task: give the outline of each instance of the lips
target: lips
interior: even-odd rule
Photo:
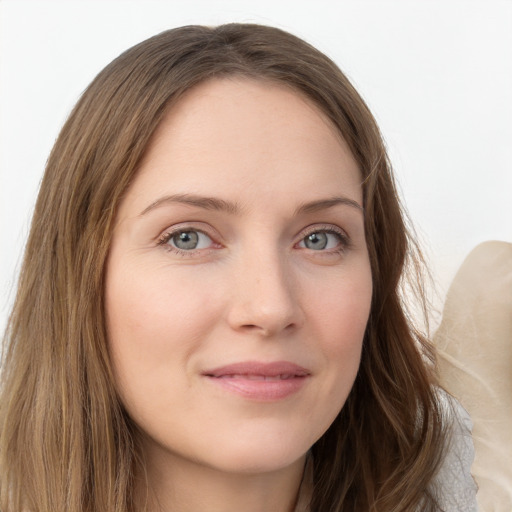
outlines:
[[[260,401],[273,401],[283,399],[299,391],[310,376],[310,371],[296,364],[285,361],[280,361],[268,363],[248,361],[224,366],[205,371],[203,374],[209,381],[225,390],[239,395],[245,398]]]

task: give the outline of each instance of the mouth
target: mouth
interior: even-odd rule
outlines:
[[[228,365],[203,372],[205,378],[225,391],[236,394],[244,398],[257,401],[277,401],[288,397],[296,393],[300,390],[311,375],[309,370],[293,363],[285,361],[281,361],[268,363],[247,361]]]

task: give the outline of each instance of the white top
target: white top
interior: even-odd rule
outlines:
[[[476,499],[477,487],[471,474],[471,468],[474,458],[474,449],[471,435],[472,427],[472,422],[467,412],[458,401],[442,392],[439,396],[444,410],[447,415],[447,421],[452,423],[452,438],[445,458],[436,478],[436,484],[439,491],[439,504],[444,512],[474,512],[478,511]]]

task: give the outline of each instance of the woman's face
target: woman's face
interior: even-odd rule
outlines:
[[[286,87],[244,79],[216,79],[192,89],[170,110],[158,128],[134,181],[120,207],[107,268],[106,303],[110,349],[119,394],[128,413],[144,434],[147,456],[239,473],[276,471],[296,463],[327,429],[342,408],[356,376],[373,290],[364,229],[360,172],[349,150],[325,116],[303,96]]]

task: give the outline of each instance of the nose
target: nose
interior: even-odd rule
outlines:
[[[240,332],[251,333],[266,337],[270,337],[293,331],[303,324],[303,311],[301,307],[297,279],[293,277],[293,273],[285,258],[276,251],[272,253],[259,251],[242,257],[232,278],[231,287],[231,301],[228,313],[228,322],[233,330]]]

